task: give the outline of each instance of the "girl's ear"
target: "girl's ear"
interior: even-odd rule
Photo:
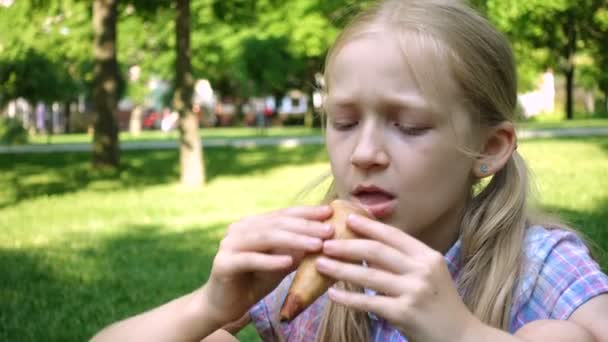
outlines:
[[[509,159],[517,146],[517,140],[514,125],[510,122],[506,121],[490,128],[482,144],[481,155],[475,162],[473,172],[476,177],[481,178],[495,174],[502,169]]]

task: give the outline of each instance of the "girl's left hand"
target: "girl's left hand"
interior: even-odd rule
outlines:
[[[457,292],[443,256],[423,243],[394,227],[356,215],[351,215],[347,221],[349,228],[363,238],[348,240],[328,240],[324,242],[323,253],[326,257],[317,258],[317,267],[320,272],[336,280],[348,282],[370,289],[375,290],[378,294],[374,296],[330,288],[329,295],[332,301],[351,308],[376,314],[386,319],[411,341],[458,341],[466,335],[468,329],[473,329],[479,322],[467,308]],[[362,265],[363,261],[367,262],[367,268]]]

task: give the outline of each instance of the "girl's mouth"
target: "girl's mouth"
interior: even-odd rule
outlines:
[[[396,197],[388,191],[376,186],[371,185],[369,186],[358,186],[352,193],[355,201],[362,206],[378,219],[387,217],[394,212],[396,205]]]

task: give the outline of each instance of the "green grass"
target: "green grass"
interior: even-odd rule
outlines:
[[[266,129],[263,134],[257,128],[240,127],[218,128],[203,128],[199,130],[202,138],[222,138],[227,139],[247,137],[257,137],[261,136],[278,137],[308,136],[320,134],[320,129],[313,129],[304,127],[291,126],[287,127],[274,127]],[[77,143],[90,143],[93,137],[85,133],[77,134],[60,134],[48,136],[49,135],[31,135],[29,138],[29,143],[34,144],[45,144],[50,143],[54,144]],[[142,131],[140,135],[134,136],[127,132],[121,132],[119,138],[121,142],[138,141],[178,140],[178,131],[166,132],[155,130],[153,131]]]
[[[83,341],[109,323],[153,307],[200,286],[207,278],[214,253],[227,225],[239,217],[288,205],[306,182],[328,169],[327,158],[322,146],[303,146],[291,149],[274,147],[243,149],[218,148],[205,151],[208,186],[199,191],[183,190],[174,184],[178,176],[176,151],[138,151],[123,153],[124,168],[117,172],[96,172],[89,168],[89,155],[80,153],[0,155],[0,225],[2,232],[0,243],[0,341]],[[584,230],[601,248],[608,250],[608,231],[604,228],[608,218],[608,137],[549,140],[529,140],[521,143],[520,150],[529,159],[537,181],[542,206],[561,215]],[[259,341],[250,325],[239,336],[240,341]],[[312,194],[303,202],[315,202],[321,191]],[[608,265],[607,255],[601,255],[604,268]]]
[[[256,128],[240,127],[218,128],[204,128],[200,130],[201,138],[219,138],[228,139],[265,136],[272,137],[294,137],[321,135],[321,129],[313,129],[300,126],[290,126],[288,127],[274,127],[268,128],[262,135]],[[608,127],[608,118],[592,117],[594,118],[583,117],[568,121],[563,120],[563,115],[545,115],[529,121],[525,121],[517,122],[517,127],[521,129],[574,128],[572,127]],[[29,138],[29,144],[49,144],[90,143],[93,138],[84,132],[80,134],[61,134],[49,136],[45,135],[31,135]],[[159,131],[143,131],[139,136],[133,136],[127,132],[121,132],[119,138],[121,142],[140,141],[178,140],[178,132],[175,131],[167,133]]]
[[[584,233],[593,247],[597,247],[597,254],[604,271],[608,271],[608,231],[605,226],[608,221],[608,137],[572,138],[554,140],[528,140],[523,142],[519,148],[530,166],[532,183],[531,190],[540,206],[547,211],[557,214],[560,218]]]
[[[251,214],[289,204],[302,180],[326,169],[325,152],[318,146],[295,149],[268,148],[260,149],[213,149],[206,152],[208,187],[199,191],[185,191],[174,185],[177,175],[177,153],[173,151],[123,153],[125,168],[116,174],[90,171],[88,154],[73,154],[0,156],[0,225],[2,232],[0,243],[0,307],[0,341],[83,341],[108,323],[158,305],[178,295],[191,291],[205,282],[217,244],[228,224],[243,215]],[[241,336],[245,341],[255,341],[253,329],[249,327]]]
[[[521,129],[549,129],[572,128],[602,127],[608,127],[608,117],[600,118],[602,117],[582,117],[571,120],[564,120],[563,115],[545,115],[538,117],[536,117],[528,121],[521,121],[517,122],[517,127]]]

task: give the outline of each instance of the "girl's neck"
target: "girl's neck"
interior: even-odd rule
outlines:
[[[427,228],[422,230],[420,234],[416,238],[442,254],[445,255],[458,239],[460,230],[460,225],[462,218],[463,208],[455,208],[447,212],[429,225]]]

